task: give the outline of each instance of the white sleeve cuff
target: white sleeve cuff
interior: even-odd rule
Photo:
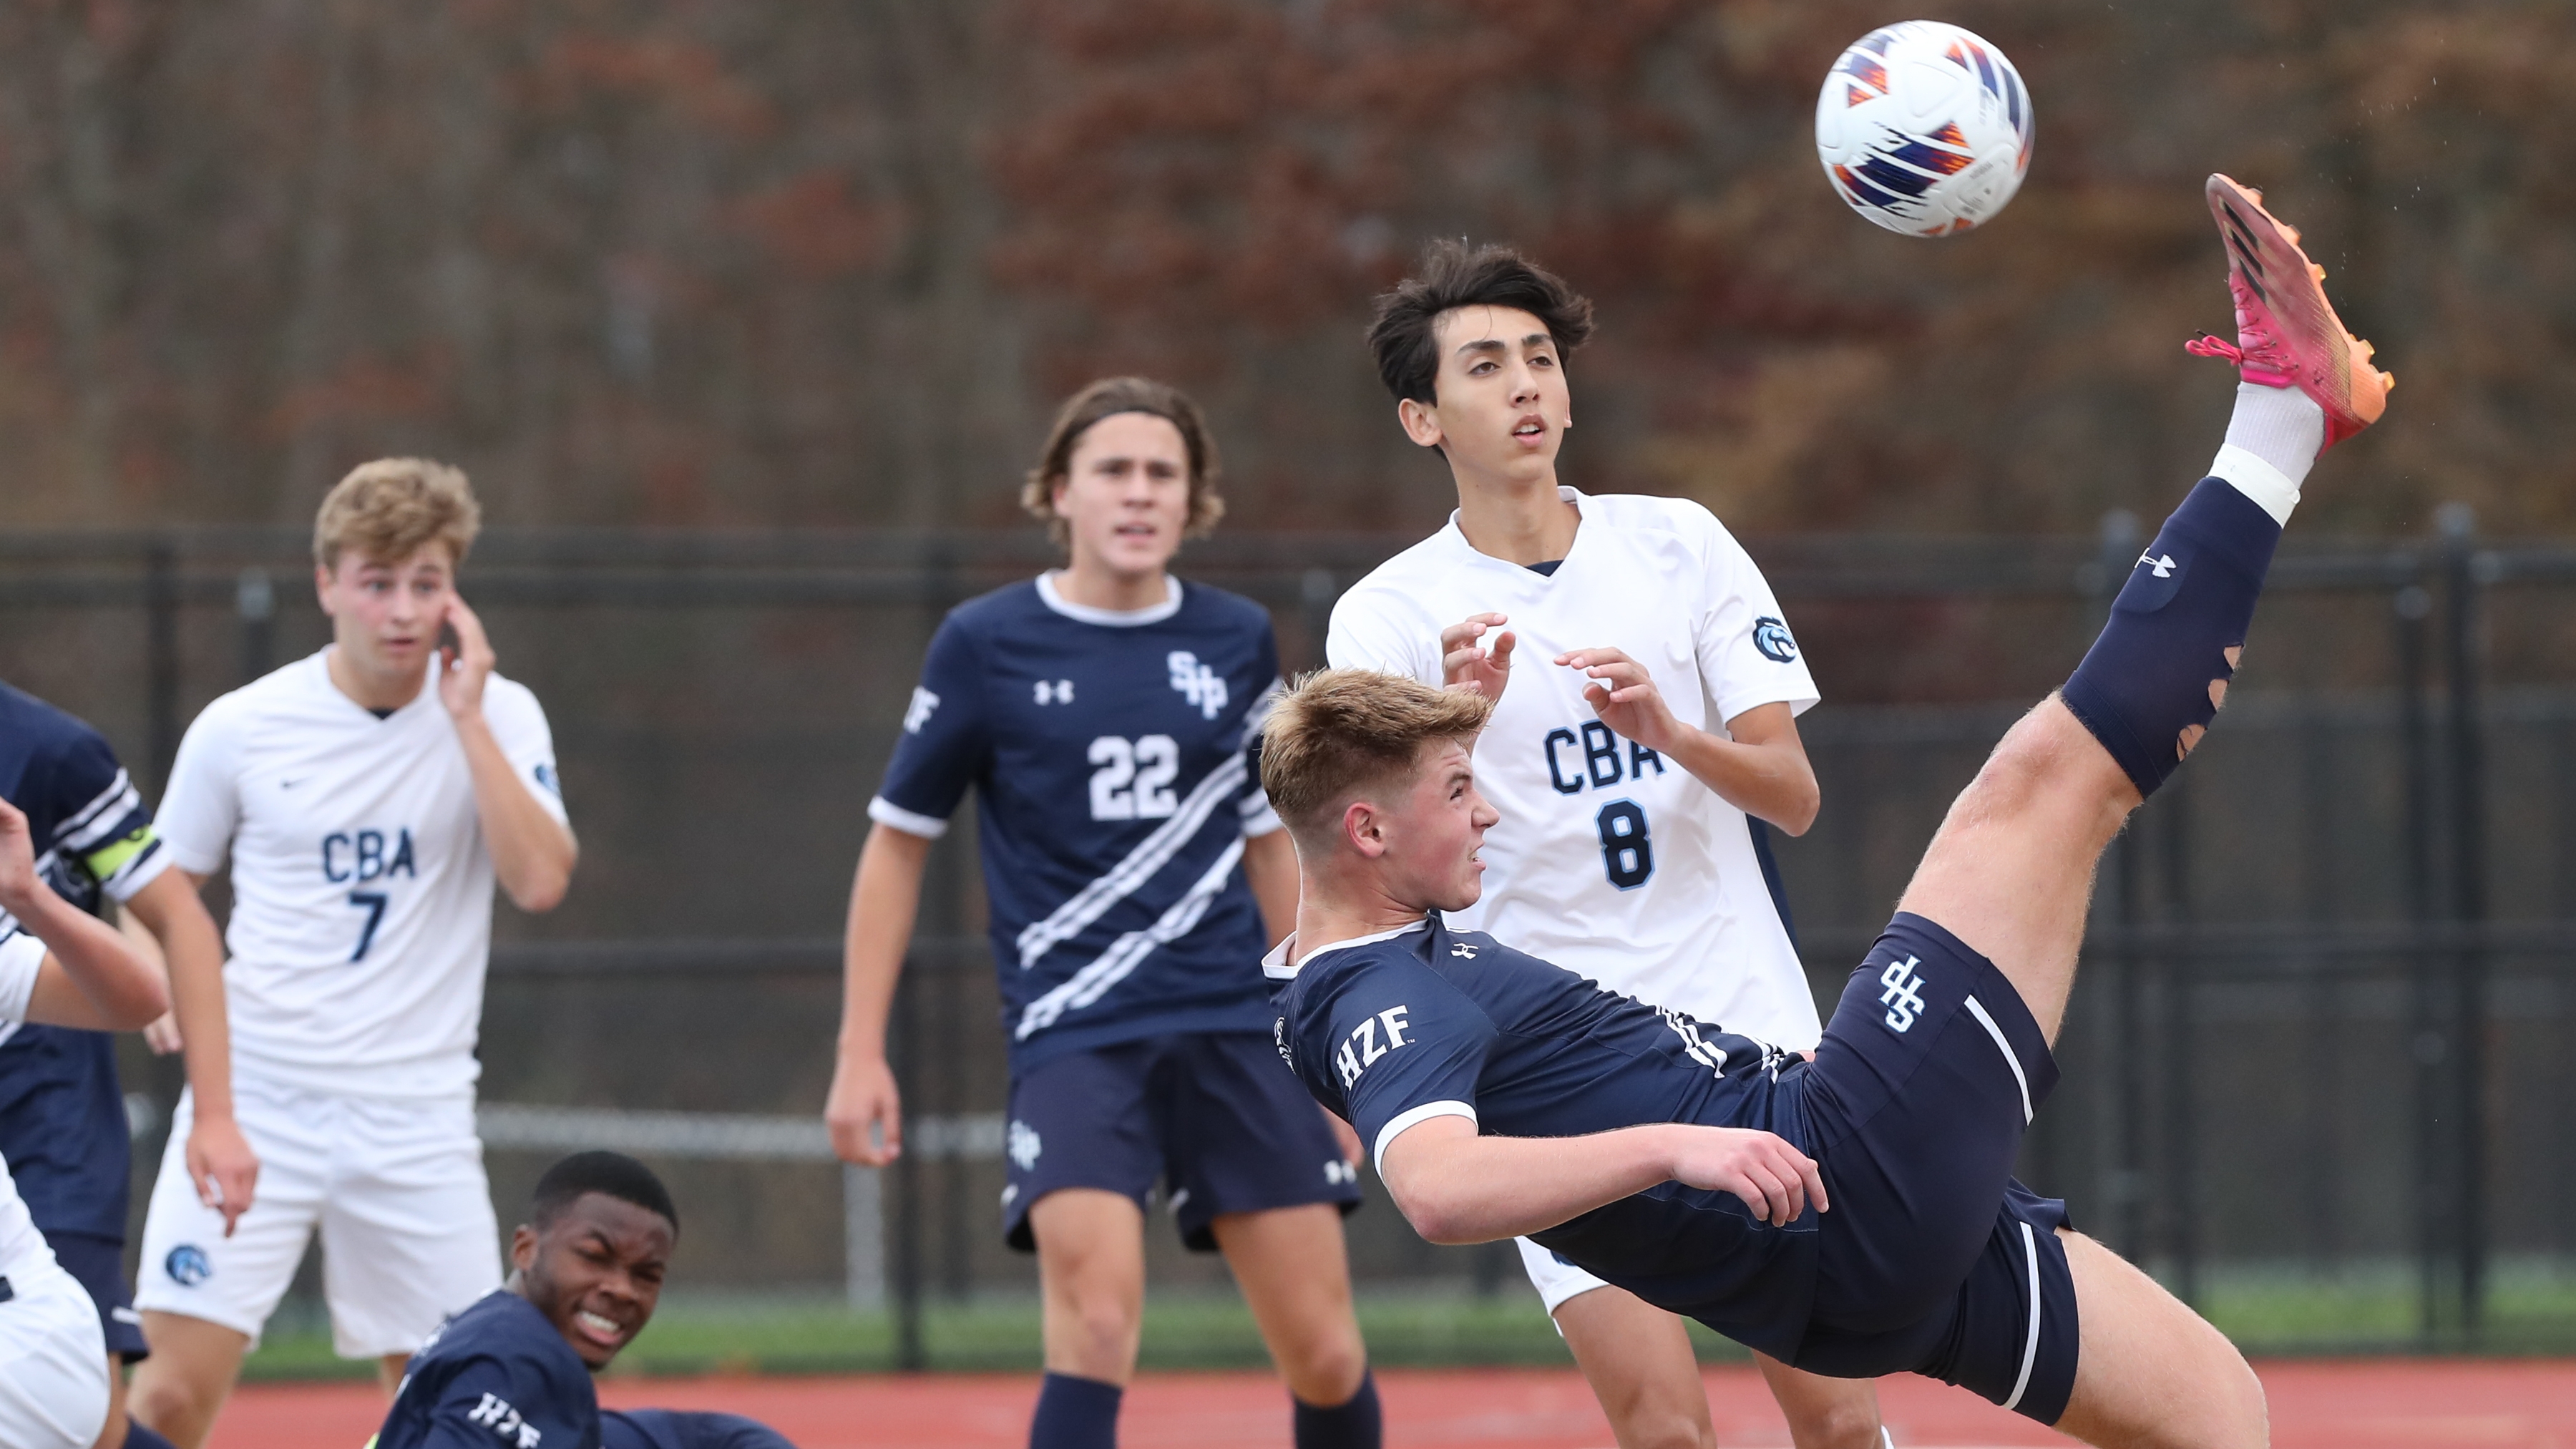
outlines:
[[[934,840],[943,837],[949,827],[948,821],[906,810],[879,796],[871,799],[867,812],[870,820],[925,839]]]
[[[104,883],[106,892],[120,904],[127,902],[162,874],[177,864],[173,853],[165,842],[157,842],[157,846],[144,858]]]
[[[47,949],[40,939],[25,931],[13,929],[6,937],[0,937],[0,1024],[12,1024],[24,1021]]]
[[[1443,1100],[1421,1104],[1409,1109],[1387,1122],[1378,1133],[1372,1152],[1372,1161],[1383,1179],[1383,1155],[1389,1145],[1405,1131],[1425,1121],[1444,1116],[1464,1117],[1472,1123],[1479,1120],[1472,1104],[1455,1100]]]
[[[1242,820],[1242,833],[1248,839],[1263,837],[1284,829],[1284,823],[1264,800],[1257,811],[1245,813]]]

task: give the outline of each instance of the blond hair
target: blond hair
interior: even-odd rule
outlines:
[[[359,465],[330,490],[317,513],[313,540],[314,560],[325,569],[334,569],[343,551],[354,551],[364,558],[388,563],[402,561],[432,541],[447,544],[454,565],[461,565],[480,528],[480,509],[465,473],[451,466],[421,458],[388,458]]]
[[[1470,691],[1435,688],[1408,677],[1343,667],[1308,673],[1276,703],[1262,729],[1261,780],[1272,808],[1299,839],[1310,840],[1331,828],[1341,808],[1356,796],[1409,780],[1418,768],[1425,745],[1472,737],[1483,728],[1494,706],[1491,700]]]
[[[1025,477],[1020,501],[1027,512],[1047,525],[1052,539],[1060,548],[1070,545],[1069,524],[1054,511],[1054,488],[1069,478],[1073,452],[1091,425],[1120,413],[1142,413],[1169,421],[1181,436],[1188,458],[1188,513],[1183,536],[1200,537],[1210,533],[1226,509],[1219,490],[1223,470],[1202,410],[1192,398],[1173,386],[1145,378],[1128,376],[1097,379],[1070,397],[1059,409],[1037,464]]]

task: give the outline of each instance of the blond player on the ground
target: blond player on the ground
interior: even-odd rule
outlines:
[[[576,857],[543,711],[527,688],[499,676],[482,625],[457,592],[456,575],[478,528],[479,510],[462,472],[424,460],[395,458],[358,467],[324,499],[315,528],[316,594],[333,627],[332,645],[213,702],[186,733],[163,804],[159,829],[177,867],[201,881],[230,859],[233,896],[226,973],[238,1122],[263,1163],[257,1198],[232,1234],[192,1188],[179,1155],[192,1105],[184,1098],[148,1212],[136,1299],[152,1350],[132,1385],[133,1416],[186,1447],[201,1443],[315,1231],[321,1235],[325,1290],[339,1354],[376,1360],[386,1390],[440,1321],[501,1283],[498,1236],[474,1124],[475,1052],[496,882],[522,910],[548,911],[564,896]]]

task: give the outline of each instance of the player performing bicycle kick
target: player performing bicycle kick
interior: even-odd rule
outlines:
[[[1478,791],[1472,753],[1495,708],[1484,695],[1379,672],[1335,669],[1299,683],[1264,725],[1263,784],[1297,846],[1302,883],[1297,933],[1271,955],[1281,1052],[1313,1095],[1368,1139],[1391,1197],[1427,1240],[1460,1244],[1523,1234],[1596,1276],[1797,1368],[1840,1378],[1912,1372],[1948,1381],[2093,1445],[2252,1449],[2269,1441],[2262,1386],[2228,1340],[2144,1274],[2069,1226],[2063,1203],[2033,1194],[2010,1175],[2025,1130],[2057,1079],[2054,1059],[2100,852],[2206,734],[2236,670],[2273,552],[2317,455],[2380,417],[2390,382],[2343,329],[2293,233],[2236,182],[2212,176],[2206,192],[2226,245],[2238,340],[2189,344],[2237,363],[2241,380],[2224,445],[2132,570],[2099,637],[2066,683],[2013,726],[1950,810],[1880,939],[1853,974],[1814,1054],[1799,1053],[1615,993],[1485,933],[1456,930],[1443,916],[1477,903],[1482,843],[1498,816]]]
[[[827,1120],[844,1160],[882,1166],[901,1149],[900,1106],[885,1054],[888,1011],[912,929],[927,853],[973,786],[1011,1072],[1003,1226],[1010,1245],[1038,1254],[1047,1371],[1029,1435],[1033,1449],[1100,1449],[1111,1444],[1142,1328],[1144,1210],[1159,1177],[1185,1245],[1223,1252],[1291,1393],[1294,1442],[1302,1449],[1371,1449],[1381,1441],[1379,1405],[1353,1312],[1340,1216],[1359,1200],[1354,1154],[1275,1060],[1261,951],[1289,929],[1298,899],[1295,858],[1251,771],[1252,740],[1280,680],[1268,616],[1257,604],[1166,572],[1185,536],[1207,530],[1222,511],[1215,452],[1196,404],[1161,383],[1123,377],[1090,384],[1062,408],[1022,500],[1068,551],[1068,566],[966,602],[936,632],[879,795],[852,891],[843,1025]]]
[[[1708,509],[1683,499],[1585,495],[1559,483],[1557,461],[1572,418],[1566,358],[1592,331],[1592,305],[1558,278],[1503,247],[1438,243],[1417,273],[1381,299],[1369,339],[1407,435],[1444,455],[1459,501],[1447,527],[1377,568],[1336,603],[1326,648],[1329,661],[1474,690],[1496,702],[1478,750],[1478,786],[1502,814],[1485,839],[1482,898],[1450,917],[1652,1005],[1672,1008],[1791,1049],[1814,1048],[1823,1030],[1796,952],[1764,821],[1796,836],[1815,819],[1820,797],[1793,718],[1818,699],[1806,665],[1759,569]],[[1520,1258],[1625,1449],[1712,1449],[1716,1441],[1703,1381],[1682,1321],[1522,1237]],[[1876,1449],[1883,1441],[1874,1385],[1801,1373],[1756,1355],[1799,1449]]]

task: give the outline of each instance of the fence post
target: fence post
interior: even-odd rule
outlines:
[[[2105,1185],[2116,1249],[2135,1261],[2144,1262],[2147,1245],[2146,1101],[2148,1053],[2141,1038],[2145,1009],[2143,982],[2135,936],[2142,919],[2141,902],[2144,873],[2134,823],[2111,842],[2109,873],[2116,886],[2115,945],[2106,953],[2113,1020],[2100,1037],[2111,1056],[2116,1087],[2114,1143]],[[2092,621],[2097,633],[2131,570],[2140,544],[2139,520],[2128,510],[2114,509],[2102,515],[2098,559],[2079,576],[2093,602]]]
[[[896,1212],[890,1265],[895,1311],[895,1367],[901,1372],[921,1372],[928,1367],[922,1327],[923,1267],[922,1238],[923,1232],[921,1151],[910,1149],[897,1158],[892,1168],[896,1189]],[[900,1099],[909,1113],[920,1111],[918,982],[925,963],[917,953],[908,962],[897,988],[888,1047]]]
[[[2408,913],[2417,941],[2410,955],[2415,1032],[2408,1046],[2414,1065],[2414,1207],[2418,1253],[2419,1336],[2428,1349],[2437,1342],[2440,1324],[2440,1240],[2443,1218],[2440,1070],[2446,1052],[2435,975],[2435,955],[2422,940],[2435,915],[2432,840],[2434,817],[2430,727],[2426,706],[2429,618],[2434,601],[2424,586],[2410,583],[2398,590],[2392,600],[2400,718]]]
[[[2193,1015],[2198,969],[2188,941],[2178,941],[2164,964],[2167,1027],[2163,1066],[2167,1245],[2171,1254],[2175,1296],[2196,1307],[2199,1259],[2195,1085],[2196,1022]],[[2165,921],[2179,933],[2190,924],[2191,775],[2180,775],[2159,792],[2157,811],[2164,857]]]
[[[239,631],[239,658],[241,679],[245,684],[264,676],[272,667],[273,645],[274,588],[266,570],[255,566],[243,569],[237,581],[235,602]]]
[[[846,1304],[854,1313],[883,1309],[886,1301],[886,1252],[882,1205],[882,1174],[880,1170],[844,1163],[842,1169],[844,1200],[845,1280]]]
[[[2475,547],[2473,509],[2455,502],[2440,509],[2447,611],[2448,743],[2451,802],[2452,918],[2464,938],[2455,960],[2452,1012],[2455,1046],[2451,1080],[2458,1148],[2457,1269],[2462,1334],[2473,1345],[2481,1331],[2486,1259],[2485,1059],[2487,963],[2476,936],[2486,917],[2485,811],[2478,647],[2482,560]]]
[[[169,536],[156,536],[147,548],[145,585],[148,755],[153,773],[152,793],[165,792],[180,738],[179,709],[178,597],[176,549]]]

